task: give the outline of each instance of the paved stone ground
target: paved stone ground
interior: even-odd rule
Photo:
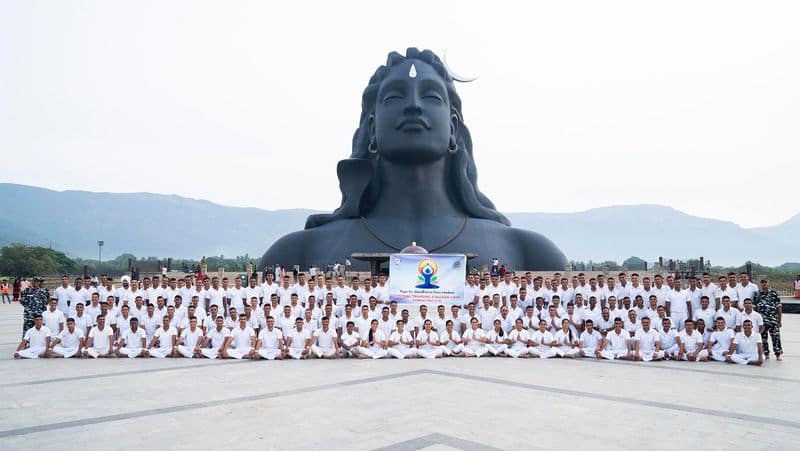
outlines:
[[[662,362],[648,364],[583,360],[514,360],[505,358],[362,361],[358,360],[258,362],[175,359],[45,360],[14,361],[11,356],[19,340],[21,307],[0,304],[0,449],[388,449],[392,450],[499,449],[798,449],[794,439],[800,431],[800,352],[800,316],[787,315],[784,330],[785,362],[770,361],[762,368],[733,365]]]

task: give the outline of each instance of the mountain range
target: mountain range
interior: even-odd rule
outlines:
[[[144,193],[108,193],[77,191],[57,191],[18,184],[0,183],[0,197],[6,206],[0,209],[0,245],[19,243],[42,245],[63,251],[72,257],[97,258],[97,240],[104,240],[103,253],[109,259],[126,252],[139,256],[198,258],[203,255],[222,255],[230,257],[247,254],[257,258],[280,236],[302,228],[308,215],[319,211],[300,209],[267,211],[255,208],[228,207],[210,202],[171,195]],[[552,239],[571,260],[584,261],[622,260],[633,255],[655,262],[659,256],[682,259],[704,257],[716,265],[739,265],[748,260],[772,266],[800,260],[800,214],[777,226],[746,229],[732,222],[693,216],[662,205],[627,205],[598,208],[574,213],[505,213],[514,226],[534,230]]]

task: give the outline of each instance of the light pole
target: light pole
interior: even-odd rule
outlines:
[[[102,246],[104,245],[104,241],[97,241],[98,249],[98,263],[101,263],[102,259],[101,260],[102,250]]]

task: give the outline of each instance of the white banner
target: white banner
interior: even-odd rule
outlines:
[[[389,275],[389,300],[401,303],[422,303],[463,304],[466,270],[466,257],[461,254],[394,254],[390,256]]]

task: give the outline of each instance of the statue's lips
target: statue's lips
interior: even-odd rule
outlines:
[[[427,123],[421,119],[413,119],[411,120],[406,120],[401,122],[397,127],[398,130],[405,131],[412,131],[414,132],[423,131],[430,128]]]

